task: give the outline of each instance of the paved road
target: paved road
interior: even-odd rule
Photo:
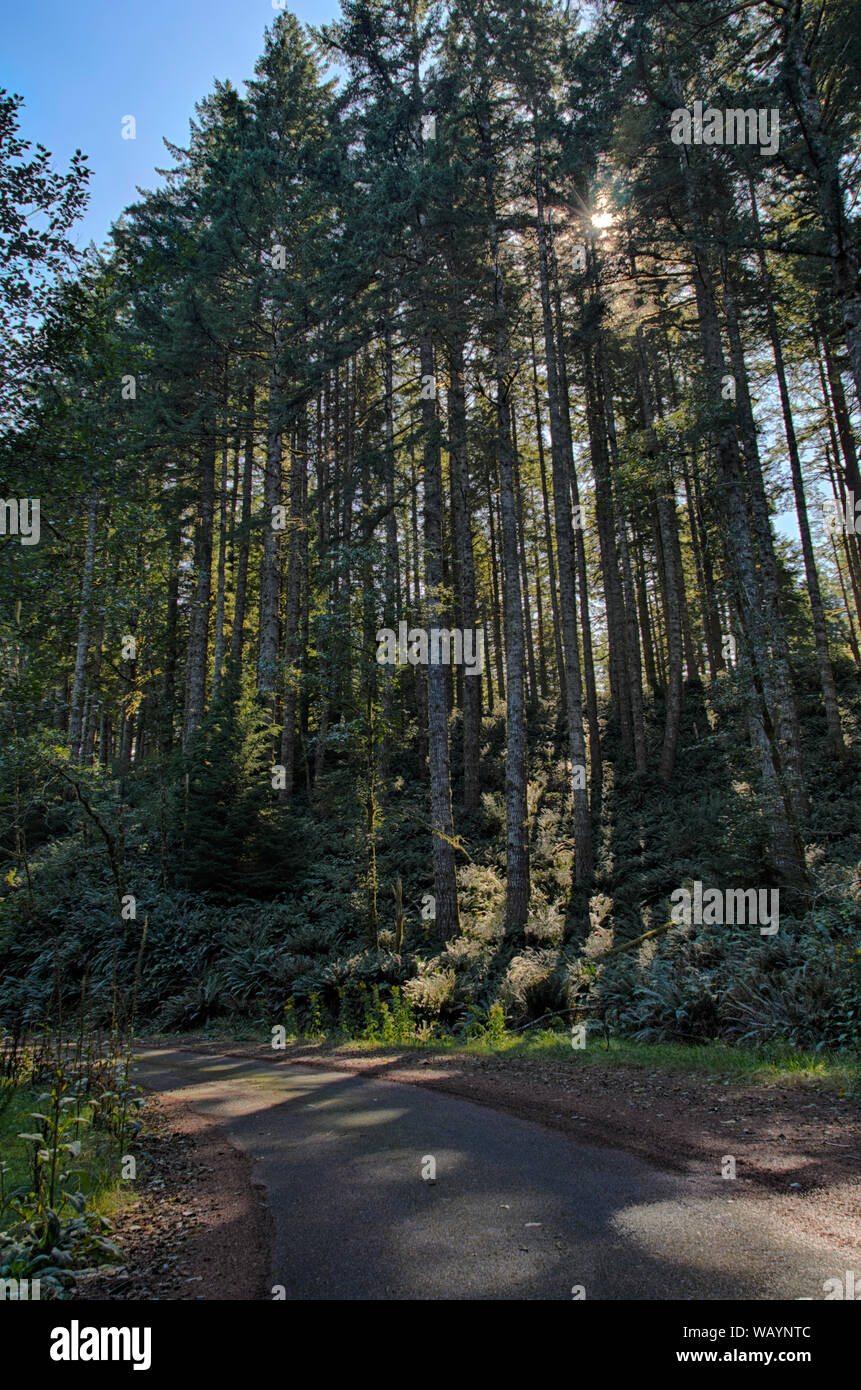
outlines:
[[[823,1298],[822,1281],[843,1272],[843,1258],[827,1251],[811,1251],[732,1197],[733,1183],[714,1177],[668,1175],[624,1153],[585,1145],[510,1115],[428,1090],[310,1066],[150,1049],[139,1053],[138,1080],[150,1089],[169,1091],[224,1126],[231,1140],[252,1158],[272,1211],[271,1286],[282,1285],[288,1299],[440,1299],[571,1300],[581,1285],[587,1300]],[[423,1178],[431,1157],[435,1161],[436,1181]]]

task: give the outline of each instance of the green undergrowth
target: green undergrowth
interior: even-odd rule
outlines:
[[[0,1025],[25,1030],[85,1011],[101,1028],[135,1017],[137,1029],[161,1035],[218,1028],[253,1038],[277,1023],[309,1035],[338,1033],[388,1045],[477,1036],[498,1007],[506,1031],[525,1030],[549,1017],[587,1021],[602,1036],[638,1044],[790,1048],[796,1055],[855,1053],[861,1046],[861,825],[859,741],[839,763],[830,757],[815,679],[801,662],[799,677],[811,813],[804,832],[810,884],[804,893],[781,888],[779,932],[765,937],[754,924],[671,924],[672,895],[699,882],[719,889],[776,888],[746,735],[744,701],[732,678],[686,688],[681,745],[671,795],[653,778],[639,778],[625,761],[612,720],[605,732],[603,798],[595,813],[596,873],[588,890],[573,884],[567,739],[553,704],[539,702],[528,712],[531,908],[523,931],[508,930],[505,898],[505,718],[501,705],[482,722],[480,809],[462,812],[459,720],[452,721],[453,768],[460,931],[442,941],[427,907],[433,896],[426,776],[410,735],[393,746],[387,784],[375,816],[373,870],[370,866],[366,808],[359,802],[348,736],[310,796],[300,782],[288,807],[258,786],[242,805],[241,834],[230,821],[231,855],[222,842],[223,805],[211,792],[227,754],[218,720],[201,732],[199,788],[192,777],[187,809],[183,769],[163,787],[145,767],[127,782],[120,805],[109,771],[88,770],[86,793],[104,825],[122,830],[123,880],[135,898],[135,916],[117,920],[116,892],[102,838],[75,802],[59,797],[33,808],[27,823],[28,871],[0,846]],[[861,684],[856,671],[839,662],[834,673],[848,729],[861,729]],[[656,753],[663,737],[663,702],[649,697],[646,732]],[[39,749],[34,749],[32,781],[39,789]],[[251,723],[243,736],[257,749]],[[296,1023],[284,1017],[291,1000]]]
[[[33,1144],[20,1138],[20,1133],[28,1131],[32,1113],[38,1110],[40,1092],[34,1088],[19,1088],[7,1096],[0,1092],[0,1231],[7,1231],[15,1224],[16,1214],[8,1199],[15,1191],[31,1190],[33,1174]],[[122,1183],[115,1142],[89,1132],[75,1161],[71,1192],[84,1196],[88,1211],[97,1216],[111,1217],[129,1198],[128,1186]],[[58,1192],[57,1211],[68,1218],[75,1210],[64,1187]],[[81,1113],[88,1129],[92,1122],[93,1108],[84,1106]],[[83,1124],[79,1134],[85,1133]]]
[[[695,1073],[701,1077],[769,1085],[784,1085],[798,1082],[813,1083],[847,1092],[861,1092],[861,1052],[834,1054],[816,1053],[810,1050],[775,1047],[760,1050],[714,1043],[699,1046],[675,1043],[641,1044],[626,1039],[594,1040],[581,1049],[572,1048],[569,1035],[546,1030],[524,1038],[513,1037],[500,1044],[489,1044],[483,1040],[469,1044],[466,1050],[480,1054],[568,1063],[574,1066],[636,1067],[649,1071]]]
[[[135,1139],[140,1129],[140,1090],[130,1081],[131,1054],[112,1037],[104,1040],[81,1019],[77,1039],[38,1033],[32,1038],[0,1034],[0,1277],[4,1298],[69,1298],[79,1276],[105,1262],[121,1259],[120,1252],[110,1239],[110,1215],[128,1199],[122,1179],[136,1177]]]

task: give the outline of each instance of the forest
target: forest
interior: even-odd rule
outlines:
[[[9,1047],[42,1027],[173,1033],[223,1026],[256,1035],[376,1037],[392,1042],[585,1024],[588,1036],[841,1050],[861,1044],[859,747],[861,738],[861,274],[859,266],[861,7],[857,0],[598,0],[580,5],[549,0],[344,0],[338,20],[312,29],[278,8],[244,95],[224,80],[196,107],[185,148],[169,144],[156,187],[119,214],[105,246],[74,247],[91,171],[82,153],[63,172],[21,138],[22,97],[0,94],[0,684],[0,1027]]]

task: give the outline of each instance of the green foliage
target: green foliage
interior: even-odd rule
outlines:
[[[17,1221],[10,1231],[0,1231],[0,1279],[39,1280],[41,1299],[59,1299],[68,1297],[73,1292],[77,1276],[106,1261],[121,1261],[121,1252],[105,1233],[111,1228],[106,1218],[81,1215],[63,1220],[56,1211],[16,1201],[13,1206]]]
[[[238,695],[232,682],[225,682],[222,695],[197,732],[173,789],[173,841],[177,852],[174,880],[181,886],[216,897],[235,897],[239,883],[244,896],[264,896],[279,892],[300,848],[294,829],[278,806],[270,783],[274,729],[270,718],[252,693]]]
[[[81,1016],[76,1039],[46,1033],[29,1043],[19,1036],[0,1035],[0,1071],[3,1077],[0,1129],[5,1157],[0,1166],[0,1278],[39,1280],[41,1298],[68,1297],[79,1274],[106,1260],[121,1260],[120,1252],[108,1236],[109,1221],[86,1207],[116,1179],[120,1158],[141,1125],[133,1114],[141,1102],[139,1089],[128,1084],[129,1057],[121,1055],[118,1038],[100,1039]]]
[[[474,1005],[469,1008],[464,1028],[465,1035],[472,1042],[480,1041],[492,1046],[500,1046],[506,1039],[505,1015],[501,1004],[495,1002],[487,1011]]]
[[[31,142],[24,140],[20,134],[21,97],[0,88],[0,202],[4,210],[0,241],[0,336],[5,346],[0,374],[0,419],[5,423],[20,411],[38,349],[44,326],[41,319],[55,307],[55,276],[66,272],[81,258],[67,232],[83,211],[88,199],[87,185],[91,172],[81,151],[76,149],[67,173],[57,173],[51,166],[51,154],[39,144],[33,154]]]
[[[380,930],[380,950],[368,948],[364,897],[355,890],[365,869],[364,816],[353,798],[338,802],[322,818],[299,806],[262,860],[277,889],[270,898],[248,895],[237,862],[248,863],[284,813],[265,793],[257,826],[253,820],[254,791],[249,788],[241,852],[219,843],[221,889],[210,895],[175,882],[163,884],[158,836],[147,829],[158,817],[159,791],[142,789],[125,823],[125,863],[149,926],[137,983],[137,1017],[148,1025],[171,1032],[270,1017],[290,998],[289,1035],[327,1034],[389,1043],[480,1026],[497,1004],[514,1028],[581,1003],[618,1036],[789,1040],[828,1048],[857,1045],[858,839],[854,772],[819,757],[817,741],[825,732],[811,723],[811,857],[821,894],[812,909],[791,914],[782,901],[781,932],[774,941],[730,928],[675,930],[645,950],[600,961],[600,953],[668,920],[668,894],[689,879],[741,885],[762,882],[765,850],[755,803],[746,791],[749,761],[737,738],[740,716],[727,681],[705,707],[692,694],[687,707],[688,737],[680,754],[675,799],[620,773],[611,739],[606,742],[605,805],[597,879],[589,900],[572,895],[564,810],[567,785],[559,747],[536,728],[529,799],[536,812],[532,850],[533,900],[525,936],[514,939],[504,932],[504,876],[494,815],[476,820],[467,863],[458,869],[462,935],[441,949],[420,914],[422,895],[430,889],[423,841],[412,829],[426,814],[421,794],[405,786],[389,803],[378,846],[380,901],[394,904],[391,929]],[[140,923],[119,924],[104,843],[71,833],[47,842],[30,860],[32,899],[20,870],[0,903],[0,1018],[33,1025],[56,1013],[75,1017],[84,994],[88,1016],[104,1025],[131,1013],[141,939]],[[117,823],[109,788],[94,778],[88,792],[110,826]],[[200,841],[189,838],[187,861],[202,884],[210,881]],[[398,952],[395,887],[400,878],[403,939]],[[203,792],[193,794],[194,814],[203,826],[208,813]],[[244,706],[253,744],[261,728],[252,704]],[[216,797],[215,761],[201,767]],[[844,673],[844,700],[858,700],[854,685]],[[649,712],[651,729],[660,726],[659,702]]]

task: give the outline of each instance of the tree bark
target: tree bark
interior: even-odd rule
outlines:
[[[829,740],[832,750],[842,756],[845,750],[835,686],[829,651],[822,599],[809,522],[804,482],[793,416],[791,408],[782,348],[774,305],[772,280],[761,238],[755,189],[751,180],[750,188],[761,279],[765,302],[768,329],[774,360],[791,469],[793,488],[814,631],[815,644]]]
[[[195,591],[191,609],[188,645],[183,749],[187,752],[203,717],[205,707],[212,564],[216,446],[214,434],[210,428],[206,432],[201,446],[198,516],[195,539]]]
[[[80,753],[84,692],[86,680],[86,665],[89,646],[92,615],[97,519],[99,500],[98,491],[94,488],[91,492],[88,505],[87,524],[76,651],[69,716],[69,746],[72,759],[77,760]]]
[[[307,415],[303,407],[297,423],[295,445],[291,452],[290,497],[287,544],[288,552],[285,616],[284,659],[285,674],[284,693],[284,713],[281,742],[280,761],[285,770],[284,785],[279,791],[279,801],[288,802],[292,797],[294,776],[296,720],[302,658],[301,605],[302,601],[303,555],[306,533],[306,520],[304,512],[305,474],[307,466],[308,438]]]
[[[275,529],[273,508],[282,506],[283,411],[283,375],[280,359],[280,329],[274,329],[273,354],[270,366],[269,389],[269,411],[264,482],[263,548],[260,587],[257,690],[269,706],[273,708],[278,676],[280,627],[279,612],[281,588],[281,531]]]
[[[230,655],[232,670],[238,675],[240,671],[244,645],[248,579],[251,543],[251,529],[255,427],[255,389],[253,383],[249,386],[246,401],[246,431],[245,435],[240,526],[240,540],[237,564]]]
[[[455,587],[459,625],[465,629],[476,629],[475,569],[472,536],[470,528],[471,499],[467,444],[467,430],[462,341],[455,338],[450,347],[449,359],[450,375],[449,409],[450,419],[450,479],[455,558]],[[480,802],[481,676],[463,676],[463,720],[464,808],[470,811],[478,810]]]
[[[489,109],[483,101],[478,114],[483,159],[490,256],[494,288],[494,358],[496,426],[502,532],[506,674],[506,814],[507,836],[506,867],[506,930],[510,933],[522,933],[527,923],[530,893],[530,868],[527,799],[527,756],[525,710],[525,645],[524,614],[521,602],[518,543],[518,520],[510,403],[511,373],[504,286],[500,257],[495,188],[495,160],[492,148]]]
[[[544,214],[543,175],[540,142],[535,138],[535,178],[540,287],[544,330],[551,442],[552,474],[565,677],[565,698],[571,762],[575,836],[574,877],[577,884],[589,882],[594,872],[594,857],[588,789],[586,785],[586,755],[580,663],[576,613],[574,545],[572,530],[571,493],[565,454],[565,436],[561,413],[555,339],[551,309],[547,237]]]

